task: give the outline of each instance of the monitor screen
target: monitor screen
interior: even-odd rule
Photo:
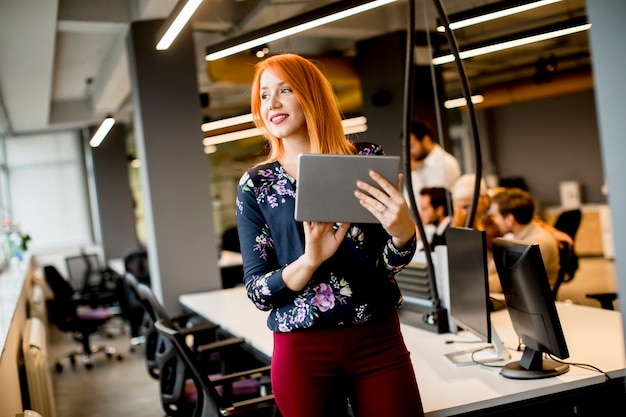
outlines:
[[[522,357],[519,361],[508,363],[502,370],[502,376],[518,379],[531,379],[551,377],[567,372],[569,368],[568,364],[545,358],[544,353],[563,359],[570,357],[541,255],[539,245],[510,239],[496,238],[493,242],[493,256],[513,327],[524,346]]]
[[[448,263],[449,309],[450,321],[461,329],[470,332],[483,342],[493,344],[487,348],[483,347],[472,350],[481,353],[472,355],[471,360],[461,359],[464,351],[447,354],[448,358],[456,364],[484,363],[502,359],[508,359],[509,356],[494,330],[490,320],[491,306],[489,296],[487,262],[486,235],[484,231],[467,228],[449,227],[446,233],[446,239]],[[450,329],[455,333],[459,329]]]

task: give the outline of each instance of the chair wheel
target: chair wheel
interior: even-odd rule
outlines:
[[[63,367],[62,364],[57,362],[56,364],[55,362],[55,369],[57,373],[61,373],[63,371]]]
[[[122,361],[124,360],[124,356],[120,355],[117,355],[117,359],[118,361]]]
[[[91,363],[86,363],[85,366],[87,370],[91,370],[93,368],[93,364]]]
[[[72,356],[70,356],[69,359],[72,366],[75,366],[76,362],[75,358]]]

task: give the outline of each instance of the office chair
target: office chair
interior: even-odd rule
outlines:
[[[110,267],[101,265],[98,254],[88,254],[81,251],[80,255],[70,256],[65,258],[66,265],[69,279],[75,289],[82,297],[91,299],[91,306],[94,308],[101,306],[105,306],[111,308],[118,320],[110,322],[107,327],[99,330],[109,337],[124,333],[124,324],[126,320],[123,314],[121,307],[123,295],[123,289],[120,284],[120,275]],[[117,325],[114,330],[112,323]]]
[[[574,251],[573,246],[566,242],[559,242],[559,270],[556,282],[552,290],[554,300],[556,301],[559,288],[564,283],[572,280],[578,268],[578,259]]]
[[[238,234],[237,226],[233,226],[228,228],[223,232],[222,237],[222,242],[221,249],[230,251],[235,252],[241,252],[240,242]]]
[[[222,288],[232,288],[239,285],[243,285],[243,269],[242,265],[232,265],[228,266],[221,266],[220,270],[222,282]],[[226,229],[222,234],[221,245],[222,252],[226,251],[240,253],[241,251],[240,242],[236,225]]]
[[[571,281],[579,267],[578,256],[575,251],[575,238],[581,222],[582,217],[582,213],[580,209],[574,209],[561,212],[554,223],[553,227],[567,234],[571,238],[574,243],[570,245],[565,242],[559,242],[559,256],[560,266],[557,281],[552,291],[555,301],[557,298],[557,294],[561,284]]]
[[[188,376],[187,390],[192,389],[188,396],[194,403],[186,405],[185,416],[192,417],[225,416],[235,415],[250,416],[279,416],[269,381],[270,365],[241,371],[230,374],[212,375],[206,370],[202,361],[186,343],[184,333],[169,321],[162,319],[155,323],[156,329],[163,338],[163,346],[172,345],[175,351],[175,355],[162,362],[162,375],[183,374]],[[201,347],[200,353],[214,352],[220,349],[219,342]]]
[[[123,316],[129,325],[130,331],[130,351],[134,352],[136,347],[145,344],[145,337],[142,333],[142,327],[145,312],[144,307],[139,297],[138,288],[138,283],[133,274],[126,272],[120,281],[123,293],[120,302]]]
[[[139,249],[137,250],[133,250],[126,252],[123,256],[123,260],[125,272],[130,273],[135,277],[138,282],[146,285],[151,286],[150,274],[147,249]]]
[[[119,295],[117,286],[119,277],[116,272],[109,268],[101,266],[97,254],[90,254],[82,253],[79,255],[66,257],[65,260],[69,278],[78,292],[85,295],[98,294],[101,301],[105,293],[107,294],[111,303],[115,303]]]
[[[123,355],[116,355],[115,347],[92,345],[89,338],[114,316],[114,311],[106,307],[91,307],[93,303],[93,298],[81,296],[74,288],[71,283],[62,276],[54,266],[48,265],[43,267],[45,280],[53,293],[54,298],[48,302],[48,312],[50,320],[56,325],[59,330],[73,333],[74,338],[81,343],[82,349],[70,352],[65,355],[74,367],[77,357],[81,358],[83,363],[88,370],[93,368],[91,360],[92,355],[102,352],[109,359],[116,356],[118,360],[123,360]],[[62,372],[63,368],[62,362],[58,358],[55,363],[56,372]]]
[[[215,341],[217,338],[218,325],[206,322],[200,323],[200,319],[195,314],[187,314],[175,316],[170,316],[166,311],[163,305],[156,297],[151,288],[144,284],[139,283],[133,279],[132,275],[127,274],[127,280],[130,288],[137,291],[138,297],[142,304],[144,310],[144,314],[140,332],[145,340],[145,346],[144,350],[147,368],[149,375],[156,379],[160,378],[159,371],[159,367],[156,356],[160,337],[153,324],[160,319],[166,319],[173,323],[180,328],[185,329],[184,332],[192,338],[194,347],[207,343]]]
[[[594,293],[586,294],[586,297],[597,300],[600,304],[602,309],[614,310],[614,302],[618,297],[617,293],[613,293]]]
[[[204,357],[207,372],[214,374],[221,374],[259,366],[260,362],[242,348],[245,342],[243,338],[226,337],[219,334],[220,327],[203,319],[198,325],[199,317],[193,313],[170,317],[149,287],[143,284],[137,284],[138,292],[146,311],[142,328],[146,336],[145,350],[148,373],[155,379],[160,381],[161,400],[163,409],[169,417],[188,417],[196,403],[196,390],[189,376],[182,366],[174,366],[176,355],[174,347],[161,336],[154,325],[157,320],[166,320],[183,335],[192,352]],[[233,388],[235,394],[239,396],[246,394],[250,396],[250,390],[259,388],[253,387],[248,383],[236,383]],[[205,346],[211,346],[212,350],[208,352]],[[232,387],[226,386],[227,393]]]
[[[557,218],[553,226],[557,229],[564,232],[570,236],[574,241],[581,222],[582,217],[582,213],[580,209],[573,209],[561,212]]]

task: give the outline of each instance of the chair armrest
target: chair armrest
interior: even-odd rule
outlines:
[[[261,407],[268,407],[275,406],[275,400],[273,394],[269,394],[264,396],[246,400],[241,401],[233,402],[233,407],[229,407],[226,409],[231,414],[224,414],[227,415],[234,415],[240,413],[245,412],[249,409],[257,409]]]
[[[190,319],[199,317],[198,316],[198,315],[194,313],[186,313],[174,316],[169,319],[176,324],[181,327],[183,327],[187,326],[190,320]]]
[[[589,298],[595,299],[600,302],[602,309],[614,310],[613,301],[617,299],[617,293],[612,293],[596,293],[586,294],[586,297]]]
[[[197,347],[197,352],[203,354],[223,351],[230,348],[243,345],[245,342],[245,338],[237,338],[233,337],[206,344],[201,345]]]
[[[220,374],[225,374],[235,370],[241,369],[242,363],[240,359],[241,352],[241,348],[245,343],[245,339],[232,337],[226,339],[220,340],[194,347],[192,349],[195,353],[198,361],[207,375],[219,373]]]
[[[212,376],[210,379],[214,385],[223,385],[231,383],[238,380],[247,379],[258,379],[264,376],[269,374],[271,370],[271,365],[261,367],[257,368],[238,372],[231,373],[226,375]]]
[[[220,326],[212,323],[205,323],[197,325],[190,327],[180,327],[179,331],[184,337],[190,336],[194,337],[191,343],[193,351],[198,351],[198,348],[202,345],[206,344],[211,343],[217,340],[217,332],[220,328]]]
[[[205,332],[210,331],[214,332],[220,328],[220,326],[212,323],[204,323],[206,324],[193,325],[195,326],[187,327],[180,327],[179,330],[181,334],[185,335],[192,334],[200,332]]]

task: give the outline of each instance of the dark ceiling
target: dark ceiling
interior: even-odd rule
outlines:
[[[35,9],[20,0],[3,0],[0,4],[0,114],[12,134],[23,134],[51,129],[78,128],[95,125],[109,112],[124,120],[132,121],[131,90],[125,39],[131,21],[167,17],[176,4],[174,0],[52,0]],[[462,61],[473,91],[485,94],[485,105],[501,105],[516,101],[539,98],[592,87],[588,33],[582,32]],[[205,118],[213,120],[248,112],[250,78],[244,73],[235,78],[231,71],[214,72],[209,76],[204,55],[206,47],[232,37],[334,2],[302,0],[204,0],[191,22],[196,50],[199,94],[208,94],[211,103],[204,110]],[[324,59],[338,58],[344,63],[354,57],[356,42],[407,28],[407,0],[398,0],[392,4],[270,44],[270,50],[290,50]],[[585,18],[585,0],[562,0],[550,5],[498,20],[454,31],[461,51],[471,46]],[[431,45],[439,43],[444,36],[436,33],[437,15],[432,0],[416,0],[415,30],[422,33],[427,29],[432,33]],[[460,92],[459,78],[454,63],[441,66],[445,85],[444,98],[459,96]],[[443,0],[442,4],[450,15],[496,3],[489,0]],[[429,48],[427,42],[414,50],[418,65],[427,65],[440,51]],[[250,59],[249,54],[240,54],[239,59]],[[220,65],[228,67],[228,58]]]

